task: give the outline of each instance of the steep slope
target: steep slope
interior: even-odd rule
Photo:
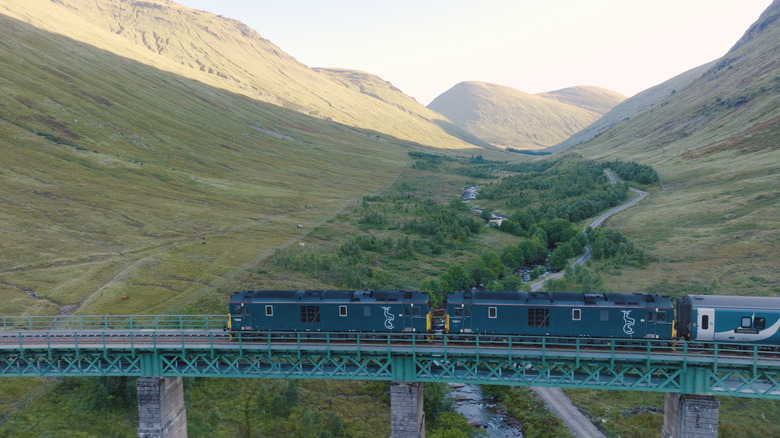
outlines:
[[[461,82],[432,101],[428,107],[446,116],[457,126],[490,143],[504,148],[527,149],[538,149],[554,145],[598,119],[609,108],[625,98],[616,93],[594,87],[578,87],[537,95],[533,95],[505,86],[480,82]]]
[[[645,287],[659,287],[669,284],[725,293],[764,294],[777,295],[780,291],[777,274],[780,257],[777,246],[779,239],[777,221],[779,216],[777,183],[780,171],[780,78],[777,74],[780,70],[780,0],[776,0],[723,58],[708,66],[705,72],[645,110],[603,132],[596,138],[571,149],[586,156],[601,159],[633,160],[653,165],[663,180],[663,189],[622,218],[621,227],[636,238],[640,239],[664,261],[663,272],[643,273]]]
[[[458,149],[476,147],[456,135],[464,133],[454,128],[440,115],[409,98],[401,107],[359,91],[303,65],[243,23],[206,12],[189,9],[167,0],[151,0],[140,2],[128,0],[107,0],[98,2],[87,0],[10,0],[0,6],[0,12],[42,28],[169,72],[309,115],[391,135],[401,139],[437,147]]]
[[[204,289],[228,287],[234,273],[301,237],[310,227],[331,217],[355,199],[387,187],[402,169],[411,145],[388,136],[319,119],[190,80],[38,28],[0,14],[0,60],[4,68],[0,84],[0,170],[2,234],[0,241],[0,297],[3,314],[58,313],[76,308],[83,313],[157,313],[182,305]]]
[[[707,71],[715,63],[713,62],[689,70],[662,83],[639,93],[619,103],[600,118],[590,125],[565,140],[545,150],[551,152],[558,152],[592,139],[606,130],[622,122],[626,122],[635,115],[649,108],[684,87]]]

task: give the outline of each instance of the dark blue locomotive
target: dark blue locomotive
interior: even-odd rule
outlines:
[[[449,332],[456,333],[509,334],[536,336],[580,336],[606,338],[632,338],[671,339],[673,335],[674,308],[670,298],[648,294],[588,294],[564,292],[498,292],[482,290],[451,293],[447,298],[447,314],[449,318]]]
[[[340,332],[427,332],[430,328],[430,302],[427,294],[414,291],[362,291],[340,290],[260,290],[239,292],[232,295],[229,302],[229,316],[228,329],[234,332],[243,331],[317,331]]]
[[[462,291],[448,294],[444,309],[435,317],[427,293],[413,291],[290,290],[239,291],[230,297],[228,327],[231,332],[276,331],[295,331],[424,333],[441,331],[457,334],[469,334],[644,339],[710,341],[780,345],[780,297],[754,297],[689,295],[677,300],[677,310],[670,298],[654,294],[589,294],[565,292],[502,292],[482,290]]]

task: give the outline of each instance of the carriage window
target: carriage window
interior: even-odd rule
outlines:
[[[708,330],[709,326],[709,315],[704,315],[702,316],[701,329],[704,330]]]
[[[572,320],[581,320],[581,309],[572,309]]]
[[[600,320],[603,321],[608,321],[609,319],[609,312],[607,309],[603,309],[600,313]]]
[[[320,323],[320,317],[319,306],[301,306],[301,323],[313,324]]]
[[[497,318],[497,308],[495,307],[489,307],[489,318]]]
[[[750,328],[752,325],[752,318],[750,317],[742,317],[741,320],[741,328]]]
[[[754,328],[759,330],[761,329],[765,329],[766,327],[766,322],[764,317],[756,317],[754,320]]]
[[[646,318],[648,322],[653,322],[654,320],[655,315],[653,311],[648,311],[647,314],[647,318]]]
[[[666,320],[666,312],[658,312],[657,315],[657,321],[661,322],[665,322]]]
[[[348,316],[347,315],[347,306],[345,305],[340,305],[339,308],[339,316],[344,317]]]
[[[271,305],[266,305],[265,308],[265,315],[268,316],[273,316],[273,306]]]
[[[462,317],[463,315],[463,310],[465,310],[461,307],[455,307],[453,316],[458,317]]]
[[[364,306],[364,317],[370,317],[371,315],[371,307],[369,306]]]
[[[528,327],[550,327],[549,314],[549,308],[529,308],[528,313]]]

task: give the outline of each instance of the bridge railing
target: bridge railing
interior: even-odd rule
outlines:
[[[227,315],[69,315],[67,316],[0,316],[0,330],[5,331],[34,330],[121,330],[125,329],[134,330],[220,330],[226,325]]]

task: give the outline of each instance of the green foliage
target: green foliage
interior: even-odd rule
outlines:
[[[639,164],[635,162],[609,161],[601,164],[602,168],[607,168],[612,170],[622,179],[636,182],[640,184],[653,184],[659,181],[658,173],[649,165]]]
[[[627,184],[610,184],[598,163],[573,155],[568,155],[560,158],[519,165],[511,165],[501,166],[506,170],[511,170],[517,173],[494,183],[487,184],[480,189],[480,199],[502,203],[509,208],[522,207],[537,223],[543,219],[563,219],[574,222],[595,216],[598,212],[621,203],[627,198],[628,188]],[[514,215],[509,217],[527,231],[531,228],[518,217]],[[514,224],[509,224],[507,228],[513,228]],[[514,229],[508,232],[517,233]]]

